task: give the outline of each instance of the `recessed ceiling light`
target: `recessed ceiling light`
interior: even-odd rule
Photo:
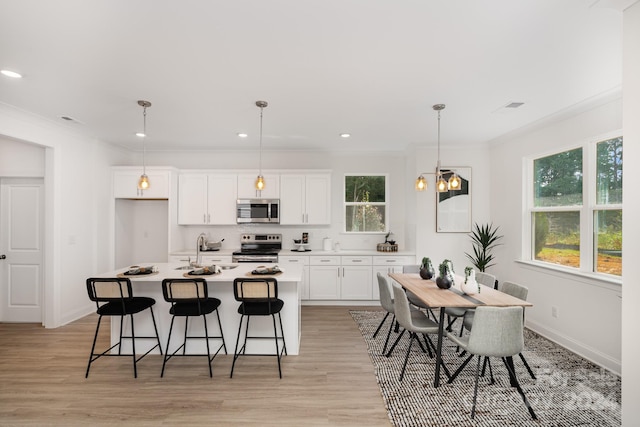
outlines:
[[[145,133],[141,132],[137,132],[136,135],[137,136],[142,138],[146,136]]]
[[[245,138],[248,137],[248,134],[244,133],[240,132],[242,133],[237,133],[237,136],[241,138]]]
[[[518,108],[523,105],[524,105],[524,102],[511,102],[504,107],[507,108]]]
[[[8,77],[15,78],[22,78],[22,75],[16,72],[10,70],[2,69],[4,70],[0,70],[0,73]]]
[[[339,136],[342,138],[348,138],[352,135],[348,133],[341,133]]]

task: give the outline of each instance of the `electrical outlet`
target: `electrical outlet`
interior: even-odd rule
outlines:
[[[558,308],[554,306],[552,306],[551,309],[551,314],[553,318],[558,318]]]

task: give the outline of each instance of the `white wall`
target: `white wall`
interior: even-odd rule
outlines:
[[[310,232],[310,249],[317,250],[322,249],[322,238],[328,237],[341,244],[342,249],[366,249],[375,250],[376,244],[384,242],[384,235],[378,234],[350,235],[343,232],[344,224],[343,215],[343,178],[345,173],[387,173],[389,177],[389,201],[391,206],[389,224],[401,249],[413,250],[407,243],[405,220],[406,176],[405,156],[401,153],[334,153],[322,152],[271,151],[263,154],[263,173],[273,170],[310,169],[331,170],[332,178],[332,224],[328,226],[280,226],[254,224],[226,226],[179,226],[179,236],[172,236],[172,247],[184,249],[195,249],[196,236],[205,231],[213,241],[224,238],[223,249],[239,249],[240,234],[250,232],[274,232],[283,234],[283,245],[285,249],[293,248],[293,238],[299,238],[302,232]],[[250,169],[255,166],[256,175],[258,162],[256,153],[220,151],[194,153],[176,152],[155,152],[148,156],[148,165],[169,165],[184,169]]]
[[[615,372],[620,373],[621,353],[620,316],[621,310],[620,285],[595,280],[519,263],[523,244],[523,158],[571,147],[596,137],[622,128],[622,103],[619,93],[602,99],[598,103],[580,106],[575,112],[562,115],[560,120],[533,127],[516,135],[504,136],[493,142],[490,150],[492,170],[490,185],[492,189],[491,199],[491,216],[496,225],[500,225],[504,235],[503,244],[494,251],[499,261],[493,272],[501,282],[507,280],[521,283],[529,288],[528,299],[534,306],[527,310],[527,326]],[[628,142],[625,134],[625,164],[629,166],[627,154]],[[558,318],[551,317],[551,306],[557,307]]]
[[[0,177],[44,177],[45,171],[45,151],[43,147],[33,144],[26,143],[0,135]]]
[[[472,251],[472,247],[468,233],[436,233],[436,203],[435,180],[433,175],[426,176],[428,184],[428,190],[421,192],[415,192],[414,187],[415,180],[421,172],[435,172],[437,160],[437,147],[418,147],[410,157],[412,173],[406,177],[405,186],[408,192],[409,208],[411,217],[415,216],[415,239],[416,255],[418,260],[427,257],[431,258],[435,268],[443,259],[451,259],[457,274],[464,274],[464,267],[471,264],[465,254]],[[486,223],[491,221],[489,200],[491,192],[489,184],[490,170],[489,154],[486,147],[471,148],[447,147],[441,147],[441,159],[442,167],[471,167],[471,226],[475,223]]]
[[[640,158],[640,2],[625,10],[623,25],[624,32],[623,55],[623,90],[624,158],[625,164],[633,167],[625,167],[623,187],[624,192],[623,241],[623,280],[624,284],[622,306],[622,357],[623,361],[622,372],[623,376],[622,391],[623,425],[629,427],[638,425],[640,417],[640,380],[640,364],[640,345],[637,326],[640,325],[640,311],[637,306],[640,299],[640,287],[636,278],[640,276],[640,264],[637,259],[640,252],[640,221],[640,198],[635,196],[640,178],[640,170],[637,166]]]
[[[56,327],[89,313],[93,308],[88,299],[85,284],[86,278],[97,271],[105,271],[108,265],[107,230],[108,209],[111,184],[109,166],[121,160],[127,155],[111,146],[81,135],[78,131],[4,105],[0,103],[0,134],[3,140],[24,141],[25,147],[8,151],[9,158],[15,159],[31,149],[32,143],[44,149],[45,209],[45,243],[44,324],[48,327]]]

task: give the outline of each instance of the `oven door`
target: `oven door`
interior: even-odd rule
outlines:
[[[237,223],[279,223],[279,200],[275,199],[237,199]]]

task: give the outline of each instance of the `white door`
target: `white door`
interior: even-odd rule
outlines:
[[[0,180],[0,257],[5,256],[0,261],[0,321],[13,322],[42,322],[43,316],[42,302],[43,288],[43,249],[44,223],[43,219],[44,205],[44,187],[42,179],[9,178]]]

